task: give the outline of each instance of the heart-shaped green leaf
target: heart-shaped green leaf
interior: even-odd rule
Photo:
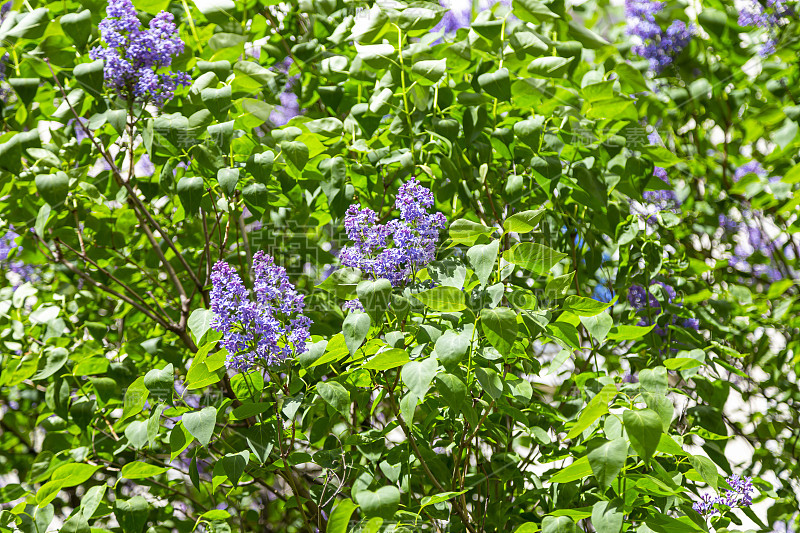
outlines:
[[[204,446],[208,445],[213,434],[217,412],[216,408],[212,406],[208,406],[198,411],[185,413],[182,417],[183,423],[188,432],[193,436]]]

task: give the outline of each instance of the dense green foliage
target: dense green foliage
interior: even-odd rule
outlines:
[[[136,1],[142,21],[164,9],[173,13],[187,48],[171,65],[194,79],[161,109],[135,106],[104,89],[103,64],[89,59],[106,2],[17,0],[0,26],[0,48],[8,54],[0,142],[0,228],[22,234],[9,259],[37,267],[29,282],[8,270],[0,290],[0,531],[223,531],[376,531],[390,523],[400,531],[675,533],[698,531],[773,531],[775,522],[797,522],[800,442],[797,260],[800,104],[796,102],[800,24],[780,26],[776,53],[762,59],[754,51],[759,33],[737,25],[737,6],[715,0],[669,5],[669,16],[694,24],[697,32],[681,55],[657,77],[628,48],[621,8],[603,1],[521,0],[478,13],[472,25],[446,37],[431,31],[444,13],[437,5],[304,0],[283,4],[250,0]],[[306,298],[306,313],[312,320],[310,349],[267,373],[227,371],[219,333],[210,327],[210,268],[220,259],[234,266],[249,285],[253,253],[261,248],[271,254]],[[351,203],[374,209],[385,221],[399,216],[393,207],[398,188],[413,177],[431,189],[448,222],[435,261],[400,288],[338,264],[343,218]],[[705,518],[691,508],[703,494],[725,492],[729,475],[753,476],[754,504]],[[724,232],[720,216],[760,223],[761,237],[781,245],[768,253],[753,251],[744,269],[731,253],[751,229]],[[681,207],[640,216],[644,192],[668,188],[653,172],[665,168]],[[301,113],[279,128],[271,117],[284,91],[296,92]],[[651,286],[658,305],[635,310],[628,289],[655,282],[675,288],[674,298],[659,284]],[[752,172],[734,180],[736,170],[755,158],[778,180]],[[342,311],[342,303],[359,296],[366,313]]]

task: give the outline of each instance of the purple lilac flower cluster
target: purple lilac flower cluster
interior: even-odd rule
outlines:
[[[299,74],[294,76],[288,76],[282,91],[278,94],[280,104],[275,106],[270,116],[270,120],[274,125],[278,127],[286,125],[291,119],[301,114],[298,97],[294,90],[300,78]],[[293,62],[292,57],[288,57],[278,65],[277,71],[283,74],[288,75],[289,69]]]
[[[788,22],[790,16],[794,14],[792,7],[787,5],[786,0],[766,0],[766,8],[757,0],[748,0],[747,4],[740,9],[738,22],[740,26],[749,27],[762,28],[768,30],[768,38],[759,48],[759,55],[763,57],[767,57],[775,52],[777,43],[775,32],[776,28]]]
[[[445,227],[446,217],[440,212],[428,212],[434,203],[433,193],[422,185],[414,178],[400,187],[395,204],[400,213],[401,219],[391,221],[386,224],[378,224],[378,214],[368,208],[361,209],[356,205],[351,205],[347,211],[344,222],[346,233],[353,244],[342,249],[339,258],[343,265],[358,268],[374,278],[386,278],[395,286],[403,284],[417,271],[433,261],[439,236],[439,231]]]
[[[731,489],[725,491],[724,495],[711,496],[710,494],[704,494],[699,502],[693,503],[693,509],[700,514],[704,516],[710,516],[721,512],[720,506],[729,508],[744,507],[749,507],[752,503],[752,493],[754,490],[752,483],[752,478],[748,477],[742,478],[737,475],[731,475],[726,480]]]
[[[171,65],[172,56],[182,53],[185,45],[180,38],[171,13],[162,11],[150,21],[149,29],[143,29],[131,0],[110,0],[107,7],[107,17],[101,21],[99,26],[102,39],[108,48],[96,47],[90,51],[90,58],[104,60],[104,76],[107,85],[119,93],[122,98],[131,99],[143,104],[152,103],[159,107],[172,98],[177,87],[191,84],[191,77],[185,72],[167,72],[159,74],[158,70]]]
[[[439,22],[431,31],[436,32],[444,31],[445,34],[451,34],[462,28],[469,28],[471,24],[473,2],[470,0],[439,0],[440,5],[447,10]],[[495,4],[499,3],[511,8],[512,4],[512,0],[479,0],[476,12],[479,12],[491,9]]]
[[[360,300],[356,298],[352,300],[346,301],[342,306],[344,310],[356,312],[362,312],[365,310]]]
[[[304,298],[288,279],[285,269],[275,264],[274,259],[260,250],[253,257],[254,289],[255,301],[251,300],[249,292],[234,268],[224,261],[216,262],[212,271],[211,309],[214,313],[212,327],[223,334],[222,344],[228,351],[227,367],[243,371],[247,371],[259,363],[274,367],[288,358],[305,352],[311,320],[303,314],[305,305]]]
[[[673,59],[687,46],[694,32],[694,28],[681,21],[676,20],[664,31],[654,17],[665,7],[665,2],[649,0],[626,0],[627,34],[633,38],[634,42],[632,52],[648,60],[652,71],[657,75],[672,63]]]
[[[655,226],[657,223],[657,213],[665,211],[669,211],[675,213],[679,213],[681,204],[674,191],[670,189],[661,189],[657,190],[649,190],[643,192],[644,203],[632,201],[630,205],[630,209],[633,214],[637,214],[649,226]],[[655,166],[653,174],[666,184],[671,185],[669,178],[665,169]]]
[[[755,160],[753,160],[744,164],[737,168],[734,174],[733,179],[734,182],[737,182],[741,179],[748,174],[752,173],[762,177],[766,176],[767,172],[759,162]]]
[[[728,261],[729,266],[743,272],[747,272],[759,277],[765,275],[772,283],[785,277],[783,272],[776,266],[779,260],[776,254],[783,248],[783,254],[787,259],[794,258],[794,249],[784,235],[773,238],[765,232],[765,221],[759,211],[743,211],[741,223],[723,214],[719,216],[719,223],[726,235],[732,235],[736,240],[732,254]],[[752,265],[752,259],[755,254],[760,254],[770,260],[765,264],[757,263]]]
[[[638,312],[648,308],[653,312],[658,313],[661,311],[661,304],[658,299],[651,291],[646,289],[640,285],[636,284],[629,287],[627,298],[630,305]],[[666,300],[666,303],[672,303],[677,295],[675,290],[672,286],[660,281],[653,281],[650,286],[658,285],[663,289]],[[681,326],[688,329],[699,330],[699,320],[695,318],[688,318],[681,321]],[[660,336],[666,336],[669,328],[656,324],[653,331]],[[647,326],[651,325],[649,317],[642,317],[637,325],[642,326]],[[678,321],[677,317],[673,315],[670,322],[674,326]]]
[[[6,278],[11,273],[10,281],[14,287],[16,287],[26,282],[32,282],[39,280],[36,267],[20,261],[9,260],[9,256],[14,250],[23,249],[14,242],[20,236],[11,227],[0,239],[0,269]]]

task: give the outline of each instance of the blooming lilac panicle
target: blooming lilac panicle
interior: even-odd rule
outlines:
[[[438,32],[443,31],[447,34],[452,34],[462,28],[469,28],[471,24],[472,14],[472,0],[439,0],[440,5],[447,9],[439,23],[432,30],[432,32]],[[476,12],[480,12],[492,9],[495,5],[499,3],[511,8],[512,4],[512,0],[479,0]]]
[[[739,167],[735,172],[733,177],[733,181],[737,182],[748,174],[753,173],[761,177],[765,177],[767,175],[767,171],[763,167],[758,161],[752,160]]]
[[[720,214],[718,218],[719,226],[727,233],[734,233],[738,231],[740,226],[738,222],[732,219],[724,214]]]
[[[630,212],[637,215],[650,227],[655,226],[658,220],[656,214],[663,211],[668,211],[679,214],[681,203],[672,189],[646,190],[642,195],[645,202],[630,201]],[[653,174],[666,184],[671,184],[668,176],[666,170],[660,167],[655,167]]]
[[[110,0],[107,7],[107,17],[100,22],[101,37],[107,47],[95,47],[90,52],[90,58],[104,60],[104,74],[106,85],[116,91],[122,98],[131,99],[142,104],[152,103],[159,107],[172,98],[177,87],[190,84],[192,78],[185,72],[170,72],[158,73],[161,68],[171,66],[172,57],[183,52],[184,44],[180,38],[172,14],[163,11],[151,20],[148,29],[143,28],[137,16],[135,8],[130,0]]]
[[[254,255],[253,262],[255,302],[251,298],[249,292],[233,267],[223,261],[216,263],[212,271],[211,309],[214,313],[212,327],[223,334],[222,344],[229,352],[227,363],[228,368],[246,371],[260,363],[270,366],[275,366],[293,355],[305,353],[311,320],[302,313],[305,307],[304,296],[300,295],[288,279],[285,269],[274,264],[274,258],[260,250]]]
[[[363,304],[361,303],[359,299],[355,299],[347,301],[343,305],[343,309],[351,311],[359,311],[363,312],[364,310]]]
[[[752,493],[754,490],[751,477],[742,478],[735,474],[726,479],[727,483],[731,486],[731,490],[726,490],[724,496],[720,502],[729,507],[749,507],[752,503]]]
[[[707,493],[702,496],[700,501],[694,503],[692,507],[695,511],[704,516],[709,515],[713,515],[719,512],[715,507],[715,505],[717,502],[717,498],[712,496]]]
[[[752,478],[748,477],[742,478],[735,474],[725,480],[732,488],[725,491],[724,495],[713,496],[707,493],[702,496],[701,501],[693,503],[693,509],[702,515],[709,516],[720,512],[719,506],[723,506],[728,508],[745,507],[749,507],[752,503],[752,493],[754,490],[752,483]]]
[[[441,212],[428,212],[433,207],[434,201],[432,192],[418,183],[416,179],[412,179],[401,187],[397,195],[395,207],[400,211],[401,218],[384,224],[378,224],[378,214],[368,208],[362,209],[355,205],[351,205],[346,212],[344,223],[346,233],[353,244],[342,249],[339,258],[343,265],[358,268],[375,278],[386,278],[395,286],[401,285],[417,270],[422,268],[434,260],[440,230],[445,227],[446,219]]]
[[[35,266],[27,264],[21,261],[8,260],[12,251],[22,248],[16,244],[16,240],[20,235],[11,228],[0,238],[0,269],[3,273],[3,278],[8,279],[15,288],[26,282],[33,282],[40,279]]]
[[[676,20],[664,31],[654,17],[665,7],[666,3],[650,0],[626,0],[627,34],[633,38],[634,42],[632,52],[648,60],[652,71],[657,75],[666,67],[671,64],[673,60],[688,44],[694,32],[693,26],[687,27],[684,22]]]
[[[738,22],[740,26],[766,29],[768,33],[767,40],[759,47],[759,54],[762,58],[773,54],[776,50],[777,41],[776,34],[777,28],[789,22],[795,13],[793,8],[787,4],[786,0],[767,0],[766,5],[766,9],[759,0],[747,0],[746,4],[739,9],[739,15]]]

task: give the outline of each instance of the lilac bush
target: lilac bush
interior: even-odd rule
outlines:
[[[90,58],[104,60],[104,75],[106,84],[121,97],[144,105],[150,103],[160,107],[172,98],[177,87],[190,85],[191,77],[185,72],[158,72],[171,65],[173,56],[183,52],[184,44],[180,38],[171,13],[162,11],[149,22],[149,29],[143,29],[131,0],[110,0],[107,9],[107,17],[100,22],[101,38],[107,47],[95,47],[90,52]]]
[[[254,275],[254,301],[239,275],[230,264],[221,260],[215,264],[212,271],[211,309],[214,313],[212,327],[223,334],[222,345],[228,350],[227,367],[245,372],[258,365],[277,366],[285,360],[305,352],[312,320],[303,314],[305,306],[304,295],[298,293],[295,287],[289,280],[285,268],[275,265],[273,257],[260,250],[254,255],[252,268]]]

